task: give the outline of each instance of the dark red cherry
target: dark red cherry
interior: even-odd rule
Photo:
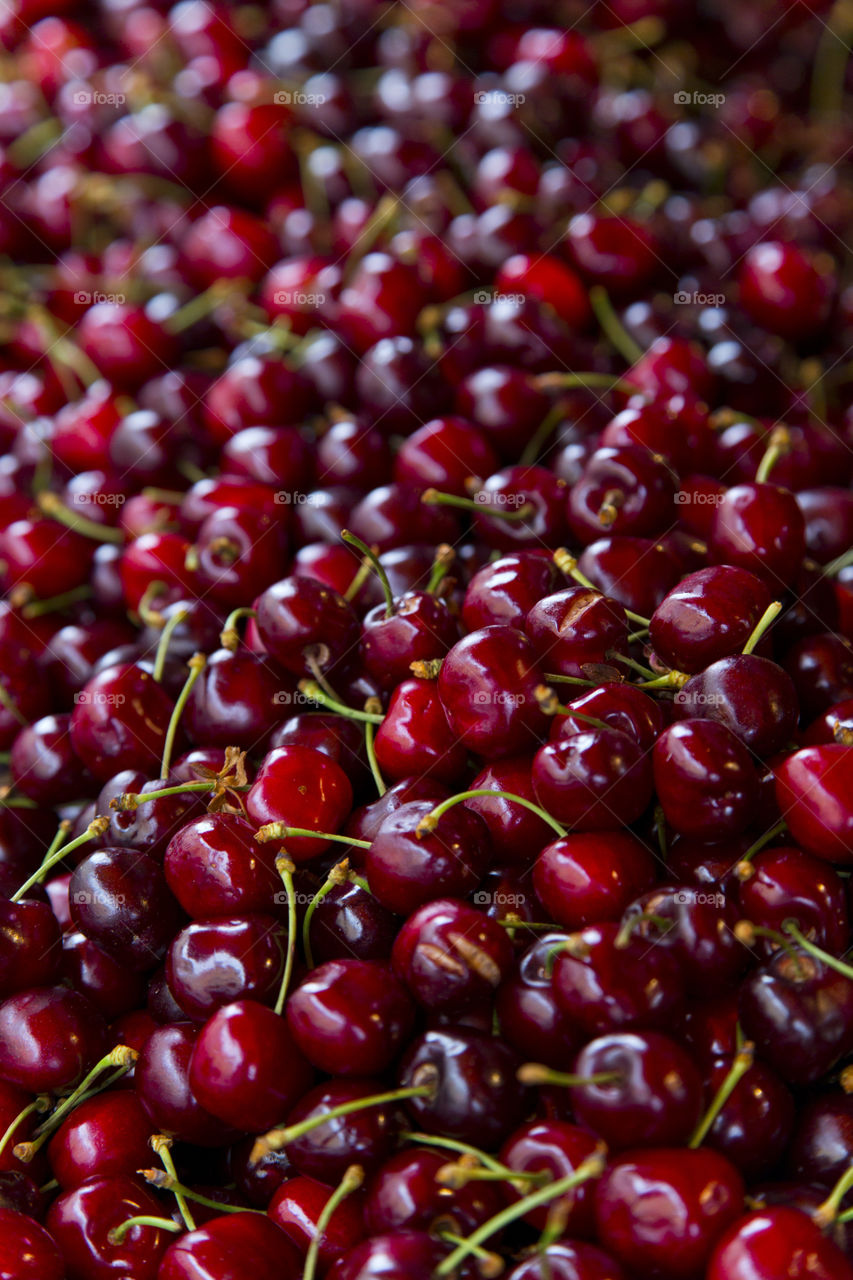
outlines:
[[[579,559],[578,566],[584,575],[602,592],[642,617],[650,617],[679,580],[683,571],[678,562],[662,542],[624,535],[602,537],[586,547]]]
[[[570,488],[568,499],[568,517],[571,530],[582,546],[608,532],[618,535],[655,536],[669,528],[672,523],[676,490],[674,474],[666,463],[642,447],[632,445],[598,448],[590,458],[578,482]]]
[[[317,1222],[331,1194],[329,1187],[310,1177],[298,1176],[290,1179],[276,1191],[268,1207],[268,1215],[282,1230],[295,1247],[304,1255],[316,1234]],[[366,1235],[363,1214],[363,1194],[357,1191],[348,1195],[334,1210],[324,1229],[319,1247],[318,1264],[321,1273],[325,1272],[337,1258],[356,1246]]]
[[[314,831],[334,833],[339,829],[352,807],[352,788],[344,769],[326,754],[311,747],[294,745],[277,748],[267,755],[246,798],[247,814],[256,825],[281,822],[285,825]],[[287,847],[290,855],[298,861],[310,860],[328,848],[329,841],[306,836],[288,838]]]
[[[301,1273],[302,1263],[298,1252],[279,1226],[263,1214],[236,1212],[212,1218],[193,1231],[184,1234],[170,1244],[163,1257],[157,1275],[157,1280],[215,1280],[226,1275],[236,1280],[296,1280]]]
[[[724,1154],[748,1181],[770,1174],[778,1165],[788,1147],[794,1127],[796,1110],[793,1097],[776,1073],[760,1061],[755,1061],[737,1083],[713,1123],[704,1141],[706,1145]],[[716,1060],[707,1076],[707,1101],[711,1104],[718,1090],[722,1088],[732,1067],[731,1057]]]
[[[849,803],[851,780],[853,776],[853,753],[849,747],[837,742],[804,748],[789,755],[776,768],[776,800],[793,838],[807,852],[833,863],[846,866],[851,860],[851,841],[853,837],[853,816]]]
[[[126,664],[104,668],[86,684],[76,698],[70,726],[72,747],[77,755],[96,778],[105,781],[123,769],[149,769],[159,764],[173,707],[171,700],[151,674],[135,664]]]
[[[364,617],[360,651],[362,661],[367,672],[383,690],[390,690],[411,675],[411,662],[441,658],[458,638],[458,627],[445,602],[425,592],[408,592],[394,602],[390,613],[386,604],[375,605]]]
[[[683,980],[690,993],[706,996],[725,988],[736,980],[745,962],[743,948],[732,932],[733,916],[723,892],[707,892],[702,886],[670,885],[661,885],[647,892],[626,910],[624,923],[634,931],[639,931],[648,942],[655,938],[658,949],[671,949],[677,960]]]
[[[473,1180],[458,1188],[451,1189],[437,1181],[435,1175],[450,1159],[448,1152],[426,1147],[409,1147],[391,1156],[374,1175],[366,1189],[364,1203],[364,1222],[371,1236],[415,1230],[431,1231],[435,1235],[443,1229],[462,1236],[470,1232],[497,1213],[502,1206],[502,1197],[497,1185]]]
[[[681,721],[665,729],[655,746],[653,755],[655,787],[667,821],[680,834],[716,839],[739,834],[749,824],[758,789],[757,777],[746,747],[723,725],[710,720],[693,719]]]
[[[12,745],[9,766],[16,788],[21,794],[39,802],[54,805],[79,798],[92,791],[92,782],[72,748],[69,730],[70,716],[65,713],[44,717],[21,729]]]
[[[817,258],[797,245],[778,240],[759,242],[748,250],[740,266],[739,277],[740,302],[748,315],[760,325],[774,333],[796,341],[812,335],[824,327],[828,318],[835,288],[831,259],[825,256]]]
[[[269,912],[281,887],[281,880],[274,866],[274,846],[255,842],[253,826],[237,814],[211,813],[183,825],[169,843],[164,862],[166,881],[172,893],[186,913],[194,918],[229,916],[239,912]]]
[[[550,1244],[514,1267],[508,1274],[507,1280],[625,1280],[625,1273],[614,1259],[596,1246],[581,1242]]]
[[[518,368],[496,364],[478,368],[460,381],[456,394],[456,411],[479,427],[501,455],[511,461],[516,459],[549,410],[548,396],[536,387],[530,375]]]
[[[582,1162],[595,1152],[597,1141],[593,1134],[572,1124],[552,1119],[527,1123],[513,1133],[501,1147],[500,1160],[515,1173],[547,1173],[547,1182],[554,1182],[574,1174]],[[544,1229],[551,1206],[556,1206],[565,1224],[564,1230],[567,1235],[585,1237],[593,1234],[592,1202],[593,1183],[587,1182],[544,1205],[530,1210],[524,1216],[524,1220],[537,1229]],[[524,1193],[508,1181],[503,1184],[504,1195],[511,1202],[520,1199]]]
[[[725,565],[717,565],[690,574],[669,594],[652,616],[650,639],[656,654],[675,669],[688,672],[701,672],[712,663],[741,651],[772,598],[766,585],[746,569]]]
[[[278,246],[272,232],[259,220],[245,211],[224,205],[218,205],[208,209],[189,226],[181,241],[181,255],[193,283],[202,290],[221,279],[245,279],[257,284],[278,256]]]
[[[519,546],[557,548],[566,538],[565,502],[566,483],[549,470],[539,466],[513,466],[493,473],[476,493],[474,519],[476,531],[487,545],[507,551]],[[516,518],[502,518],[507,512]]]
[[[139,801],[136,808],[123,810],[111,807],[111,801],[118,796],[129,792],[140,796],[163,789],[164,783],[159,779],[154,780],[140,770],[124,770],[108,780],[101,789],[96,802],[96,811],[109,816],[110,825],[104,837],[104,843],[110,846],[132,847],[146,853],[156,861],[161,863],[171,837],[202,807],[202,801],[196,792]],[[192,780],[198,780],[198,775],[192,775]]]
[[[65,1120],[50,1141],[47,1152],[53,1174],[63,1191],[72,1189],[92,1177],[112,1177],[119,1174],[134,1175],[139,1168],[147,1167],[152,1155],[149,1141],[154,1129],[133,1089],[119,1089],[82,1101]]]
[[[391,476],[391,460],[388,444],[381,432],[361,419],[346,417],[334,423],[316,445],[318,481],[319,485],[348,485],[365,492],[387,483]]]
[[[405,1105],[418,1129],[454,1138],[481,1148],[492,1149],[522,1121],[529,1108],[528,1090],[520,1086],[516,1077],[518,1057],[506,1044],[483,1032],[461,1027],[452,1029],[428,1031],[413,1042],[402,1063],[399,1078],[403,1086],[432,1085],[435,1090],[429,1095],[409,1098]]]
[[[738,485],[728,489],[716,506],[709,542],[709,557],[719,564],[728,564],[743,568],[762,578],[777,595],[797,576],[805,553],[804,520],[793,493],[772,484],[753,483]]]
[[[656,269],[656,252],[652,238],[643,225],[636,220],[619,217],[582,213],[573,218],[569,224],[566,241],[566,247],[571,259],[581,274],[611,291],[630,294],[649,279]]]
[[[578,1053],[571,1072],[583,1080],[606,1075],[612,1079],[573,1085],[570,1091],[572,1105],[577,1122],[592,1128],[614,1151],[647,1146],[664,1147],[685,1143],[700,1119],[702,1104],[702,1085],[699,1073],[691,1058],[678,1043],[655,1031],[612,1033],[591,1041]]]
[[[805,1102],[797,1116],[787,1160],[788,1167],[797,1176],[830,1188],[849,1168],[851,1161],[851,1143],[853,1139],[853,1098],[842,1089],[830,1088]]]
[[[436,1267],[447,1253],[447,1247],[424,1231],[401,1231],[385,1235],[378,1235],[357,1245],[336,1261],[328,1274],[330,1280],[388,1280],[431,1280]]]
[[[31,986],[47,986],[58,978],[61,961],[61,933],[59,924],[49,903],[25,897],[19,902],[0,901],[0,997],[4,998]]]
[[[416,317],[422,301],[419,295],[422,288],[413,267],[394,261],[388,254],[375,252],[363,258],[349,282],[340,294],[337,311],[337,323],[345,341],[361,355],[381,339],[398,335],[410,336],[414,331]]]
[[[285,930],[273,917],[259,913],[194,921],[178,933],[169,947],[166,963],[166,971],[169,988],[178,1004],[192,1018],[203,1021],[216,1009],[235,1000],[255,999],[263,1003],[272,1003],[277,993],[284,966]]]
[[[398,935],[392,953],[393,969],[418,1002],[427,1009],[457,1014],[491,1000],[497,988],[508,975],[512,965],[512,946],[506,929],[492,919],[464,903],[453,899],[443,899],[428,903],[410,916]]]
[[[350,606],[335,592],[310,578],[285,578],[267,589],[257,600],[257,627],[265,647],[286,669],[299,676],[312,675],[312,661],[324,672],[333,673],[337,667],[344,669],[354,661],[359,639],[359,624]]]
[[[265,1006],[248,999],[225,1005],[212,1014],[199,1033],[192,1051],[189,1067],[189,1085],[201,1105],[223,1122],[243,1131],[260,1132],[283,1120],[289,1110],[311,1085],[314,1074],[296,1045],[283,1018]]]
[[[806,1213],[783,1205],[759,1209],[735,1221],[718,1241],[709,1261],[706,1273],[707,1280],[771,1280],[793,1280],[805,1259],[814,1280],[853,1280],[853,1268],[839,1247],[823,1234]]]
[[[791,740],[799,715],[798,703],[793,681],[783,669],[768,659],[754,654],[737,654],[720,660],[693,676],[675,696],[677,716],[690,719],[710,719],[725,725],[756,755],[769,756],[779,751]]]
[[[844,636],[830,632],[819,632],[799,639],[784,657],[783,665],[794,682],[803,718],[807,721],[826,711],[833,705],[853,695],[853,646]]]
[[[220,462],[224,474],[247,479],[282,491],[280,497],[304,497],[311,490],[314,473],[312,451],[309,442],[297,427],[285,426],[272,427],[252,426],[238,432],[227,440],[221,451]]]
[[[651,750],[665,723],[662,706],[633,684],[604,682],[566,703],[569,709],[602,721],[636,741],[644,751]],[[555,741],[586,731],[588,726],[579,717],[557,713],[552,719],[550,738]]]
[[[395,782],[414,775],[424,777],[431,775],[448,784],[458,781],[466,771],[468,756],[463,744],[459,742],[451,728],[434,681],[423,679],[403,679],[392,692],[383,721],[378,727],[375,738],[376,757],[384,777]]]
[[[115,386],[132,391],[170,365],[177,354],[177,342],[167,331],[152,319],[143,308],[124,303],[97,302],[86,310],[76,326],[75,340],[104,376]]]
[[[525,618],[536,603],[555,589],[559,578],[558,571],[551,556],[540,550],[522,550],[505,555],[483,566],[472,577],[465,594],[462,616],[465,627],[469,631],[495,624],[500,624],[523,628]]]
[[[73,1086],[106,1048],[106,1027],[99,1013],[84,997],[66,987],[46,986],[19,991],[0,1004],[0,1074],[4,1080],[36,1093],[53,1092]]]
[[[580,586],[573,586],[541,598],[532,608],[524,620],[524,630],[532,641],[542,664],[547,670],[577,678],[584,678],[584,665],[605,663],[609,650],[627,654],[628,621],[621,605],[596,591]]]
[[[387,436],[396,432],[409,433],[426,421],[450,408],[451,391],[421,344],[408,336],[400,335],[380,339],[364,353],[355,375],[355,386],[362,411],[368,413],[377,429]],[[459,409],[464,418],[472,417],[463,409]]]
[[[105,1019],[112,1020],[127,1014],[144,1002],[146,987],[145,977],[122,964],[81,933],[72,931],[64,934],[62,942],[62,972],[64,980],[89,1001]]]
[[[318,963],[335,959],[388,960],[399,925],[398,919],[377,901],[375,896],[357,884],[345,883],[333,887],[318,903],[311,919],[309,933],[313,958]]]
[[[204,1109],[192,1091],[189,1081],[189,1070],[192,1053],[199,1034],[199,1028],[188,1023],[175,1023],[158,1028],[149,1036],[140,1053],[135,1070],[134,1085],[143,1107],[157,1130],[175,1136],[178,1140],[206,1147],[225,1146],[237,1136],[235,1132]]]
[[[169,1232],[155,1226],[137,1225],[130,1228],[119,1243],[114,1242],[110,1234],[129,1218],[146,1215],[163,1218],[161,1204],[138,1177],[122,1174],[106,1177],[97,1177],[63,1193],[51,1204],[45,1225],[62,1253],[68,1274],[102,1280],[122,1274],[138,1276],[140,1280],[154,1280],[158,1275],[158,1265],[169,1241]]]
[[[502,1034],[515,1050],[547,1065],[559,1069],[576,1054],[579,1043],[578,1034],[565,1018],[554,997],[551,969],[555,950],[565,939],[567,935],[554,932],[541,934],[520,957],[517,972],[498,990],[496,1009]]]
[[[66,1272],[64,1259],[51,1235],[31,1217],[3,1205],[0,1209],[0,1277],[4,1280],[65,1280]]]
[[[619,920],[625,908],[632,899],[651,887],[656,877],[655,858],[636,837],[625,831],[610,830],[600,833],[574,833],[552,842],[543,848],[534,867],[533,879],[536,892],[552,919],[569,929],[577,929],[596,922]]]
[[[564,739],[545,744],[534,756],[532,772],[534,790],[539,803],[559,821],[578,831],[611,830],[630,823],[640,816],[652,797],[652,772],[649,757],[636,742],[617,730],[593,728]]]
[[[395,1146],[398,1127],[398,1108],[392,1103],[380,1103],[328,1119],[288,1143],[287,1152],[293,1166],[299,1173],[333,1186],[339,1182],[350,1165],[356,1163],[370,1173],[385,1161]],[[376,1096],[386,1091],[386,1087],[374,1079],[333,1079],[308,1091],[286,1117],[288,1127],[325,1116],[337,1107]]]
[[[718,1237],[743,1213],[744,1184],[740,1175],[730,1162],[715,1151],[668,1149],[651,1152],[634,1152],[622,1155],[611,1163],[595,1186],[595,1215],[598,1240],[627,1267],[644,1275],[690,1280],[701,1273]]]
[[[476,814],[458,805],[441,816],[435,829],[418,834],[418,824],[430,815],[435,805],[429,800],[408,802],[389,814],[382,823],[367,852],[365,871],[370,888],[383,906],[404,916],[439,896],[463,896],[477,887],[491,856],[486,826]]]
[[[675,1023],[685,1007],[685,986],[676,957],[663,947],[648,946],[648,939],[631,936],[623,946],[616,923],[588,926],[572,937],[570,944],[554,953],[552,975],[554,997],[568,1024],[590,1037],[616,1031],[640,1029],[666,1030]]]
[[[286,1008],[287,1023],[298,1047],[315,1066],[332,1074],[363,1076],[380,1073],[392,1062],[402,1047],[414,1023],[414,1009],[407,991],[385,964],[354,959],[338,959],[316,967],[290,995]]]
[[[54,521],[37,517],[15,519],[1,532],[0,547],[5,565],[3,577],[6,588],[21,587],[38,599],[47,599],[85,583],[90,571],[94,544],[77,532]]]
[[[464,802],[466,808],[473,810],[486,824],[496,858],[504,863],[528,865],[538,852],[551,838],[552,830],[537,814],[502,795],[473,796]],[[483,790],[515,794],[535,804],[531,773],[532,758],[528,756],[515,756],[492,762],[470,782],[470,791]]]
[[[432,418],[404,441],[394,461],[394,477],[397,482],[420,491],[432,488],[464,497],[469,495],[468,481],[488,478],[497,468],[497,458],[486,436],[463,418],[457,417]]]
[[[188,557],[199,590],[217,607],[232,608],[252,599],[265,588],[281,569],[287,554],[288,540],[286,528],[278,513],[224,507],[208,516],[197,533]]]
[[[444,660],[439,677],[439,693],[453,729],[471,750],[489,759],[530,750],[544,730],[545,719],[534,692],[543,681],[531,643],[521,632],[507,626],[489,626],[468,634],[452,648]]]
[[[750,862],[754,873],[738,883],[738,900],[741,916],[755,924],[779,931],[787,919],[794,919],[802,932],[819,946],[836,955],[842,955],[849,944],[850,933],[845,886],[839,875],[824,860],[812,857],[794,846],[775,846],[760,851]]]
[[[69,896],[72,918],[78,929],[131,970],[143,972],[152,969],[162,960],[171,939],[182,918],[178,905],[169,890],[162,870],[152,858],[136,849],[106,848],[88,855],[76,867],[69,886]]]

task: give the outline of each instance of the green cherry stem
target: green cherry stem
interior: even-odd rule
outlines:
[[[759,852],[776,838],[787,830],[787,825],[784,820],[780,820],[753,843],[737,862],[742,863],[750,863],[757,853]]]
[[[250,1162],[254,1163],[270,1152],[281,1150],[294,1141],[331,1120],[373,1107],[406,1100],[415,1097],[433,1097],[437,1086],[435,1080],[424,1084],[404,1087],[341,1104],[322,1114],[315,1114],[293,1125],[274,1128],[267,1133],[257,1138],[250,1155]]]
[[[506,1167],[494,1157],[470,1145],[458,1140],[442,1136],[411,1131],[404,1131],[400,1134],[401,1140],[424,1146],[430,1146],[454,1152],[478,1160],[483,1167],[502,1172]]]
[[[558,1071],[540,1063],[525,1063],[517,1070],[517,1077],[520,1083],[532,1086],[549,1085],[563,1087],[572,1087],[612,1083],[622,1079],[623,1075],[618,1071],[599,1072],[584,1076]]]
[[[768,605],[749,637],[741,652],[747,656],[752,653],[766,631],[781,611],[783,606],[778,600]]]
[[[240,643],[240,636],[236,625],[244,618],[254,618],[258,615],[255,609],[248,607],[241,607],[233,610],[227,617],[223,628],[220,634],[220,645],[231,652],[236,652]]]
[[[260,827],[254,837],[257,842],[262,843],[273,841],[285,841],[292,838],[312,838],[321,839],[367,849],[371,842],[339,834],[316,831],[304,828],[289,827],[281,822],[271,822]]]
[[[99,1060],[72,1092],[60,1102],[56,1108],[37,1129],[33,1140],[16,1145],[13,1149],[13,1154],[24,1163],[29,1163],[68,1114],[88,1096],[100,1091],[108,1085],[110,1080],[103,1080],[95,1090],[91,1086],[105,1071],[110,1070],[113,1078],[117,1069],[122,1075],[133,1065],[138,1057],[138,1051],[120,1044]]]
[[[34,884],[40,883],[46,874],[59,862],[70,853],[89,841],[99,837],[105,833],[109,826],[109,817],[96,817],[89,825],[85,832],[67,844],[55,848],[43,861],[40,866],[15,892],[11,897],[11,901],[18,902]]]
[[[695,1149],[701,1146],[711,1129],[718,1116],[728,1101],[740,1081],[753,1065],[755,1053],[755,1045],[749,1041],[744,1041],[735,1056],[730,1068],[707,1110],[697,1126],[688,1142],[688,1148]]]
[[[342,530],[341,535],[342,540],[359,551],[370,563],[380,582],[385,602],[385,617],[389,618],[394,615],[395,607],[393,594],[388,576],[375,550],[370,547],[361,539],[347,530]]]
[[[166,734],[160,770],[160,780],[164,782],[168,779],[175,740],[180,720],[195,684],[205,667],[207,660],[203,653],[197,653],[188,660],[189,673],[173,708]]]
[[[167,1219],[151,1215],[136,1215],[126,1220],[108,1233],[108,1240],[110,1244],[118,1246],[122,1244],[129,1231],[135,1227],[152,1227],[173,1233],[181,1232],[184,1228],[172,1219]]]
[[[853,1187],[853,1164],[838,1180],[829,1195],[812,1214],[813,1220],[823,1231],[836,1222],[846,1223],[853,1218],[853,1210],[848,1210],[839,1215],[838,1211],[844,1198]]]
[[[774,428],[770,433],[767,447],[759,463],[755,477],[755,483],[766,483],[777,463],[791,451],[791,440],[790,433],[786,427],[780,425]]]
[[[51,1100],[49,1096],[43,1094],[38,1096],[18,1113],[11,1122],[6,1130],[0,1138],[0,1154],[1,1156],[18,1126],[31,1114],[42,1114],[50,1108]]]
[[[602,331],[616,351],[624,358],[629,365],[633,365],[643,357],[644,351],[627,331],[618,316],[604,288],[599,285],[590,287],[589,298],[592,309]]]
[[[599,729],[607,730],[612,727],[602,720],[586,715],[560,703],[554,691],[542,684],[535,689],[534,694],[541,709],[548,716],[562,715]]]
[[[364,1169],[358,1165],[352,1165],[347,1168],[339,1185],[330,1195],[317,1219],[315,1230],[305,1257],[302,1280],[314,1280],[321,1246],[334,1213],[344,1199],[362,1186],[365,1179]]]
[[[154,1152],[159,1155],[165,1171],[165,1175],[174,1183],[178,1182],[176,1169],[171,1154],[172,1139],[166,1135],[156,1134],[151,1137],[149,1144]],[[187,1230],[192,1231],[196,1226],[194,1219],[188,1207],[182,1190],[178,1190],[176,1186],[171,1186],[180,1213]]]
[[[221,1203],[205,1196],[182,1183],[176,1177],[161,1169],[152,1168],[136,1171],[148,1184],[159,1189],[172,1192],[176,1197],[180,1196],[184,1200],[223,1213],[264,1213],[264,1211],[246,1206]]]
[[[552,554],[554,562],[558,569],[575,580],[580,585],[601,594],[598,587],[579,569],[577,559],[565,548],[560,548]],[[628,619],[636,623],[641,627],[646,628],[650,626],[650,619],[624,608],[624,613]]]
[[[304,679],[299,682],[298,689],[307,698],[333,712],[348,718],[376,725],[382,723],[384,716],[380,714],[356,710],[337,700],[324,691],[315,680]]]
[[[287,945],[284,969],[274,1010],[276,1014],[281,1015],[290,985],[294,965],[297,931],[296,908],[296,897],[293,876],[295,869],[294,862],[283,852],[276,858],[275,867],[284,885],[287,901]]]
[[[314,968],[313,955],[310,943],[310,932],[311,924],[315,910],[320,903],[335,886],[347,883],[349,871],[349,860],[345,858],[331,867],[325,881],[312,898],[307,907],[303,918],[302,933],[303,954],[309,970]]]
[[[426,594],[435,595],[448,572],[451,565],[455,559],[455,550],[448,544],[441,544],[437,548],[429,579],[424,590]]]
[[[487,1240],[502,1229],[534,1209],[547,1204],[591,1179],[599,1177],[605,1168],[605,1157],[603,1151],[596,1151],[579,1165],[573,1174],[538,1189],[509,1206],[479,1226],[463,1243],[458,1246],[440,1263],[435,1272],[436,1277],[448,1277],[453,1275],[462,1261],[473,1253]]]
[[[478,496],[470,498],[444,492],[430,488],[421,493],[421,501],[428,505],[444,505],[474,513],[479,512],[489,517],[510,521],[523,521],[533,514],[534,506],[532,502],[525,502],[514,511],[496,509],[492,503]]]
[[[21,612],[24,620],[32,620],[69,607],[91,597],[93,589],[88,585],[82,585],[59,595],[41,600],[34,600],[24,605]]]
[[[365,750],[368,762],[379,796],[383,796],[387,790],[375,752],[375,734],[376,730],[374,724],[369,722],[364,724],[364,732]],[[378,704],[378,699],[370,698],[365,705],[365,710],[373,710],[372,704]]]
[[[523,797],[511,792],[486,788],[480,788],[462,792],[449,798],[438,805],[420,821],[416,829],[416,835],[421,838],[435,829],[443,815],[455,805],[468,799],[484,797],[502,798],[518,804],[534,813],[562,838],[567,835],[566,829],[541,807]]]
[[[533,465],[538,461],[542,450],[559,424],[567,416],[563,404],[558,401],[550,409],[538,426],[522,452],[519,465],[523,467]]]
[[[480,1246],[473,1246],[470,1251],[471,1256],[477,1259],[476,1273],[484,1280],[494,1280],[504,1272],[504,1261],[498,1254],[491,1252]],[[464,1246],[468,1243],[465,1238],[450,1230],[442,1230],[438,1233],[440,1239],[447,1244],[455,1246]]]
[[[809,939],[802,933],[797,922],[792,919],[786,919],[782,926],[783,932],[790,938],[804,951],[840,974],[853,981],[853,967],[831,955]]]
[[[177,610],[164,625],[158,642],[152,675],[155,681],[162,682],[168,650],[172,635],[177,627],[188,617],[188,610]]]
[[[44,515],[81,535],[100,542],[119,545],[125,543],[125,535],[120,529],[94,521],[83,515],[74,512],[66,506],[56,494],[48,490],[44,490],[38,495],[37,504]]]

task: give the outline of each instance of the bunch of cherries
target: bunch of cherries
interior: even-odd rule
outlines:
[[[0,334],[0,1280],[686,1280],[853,1280],[853,635],[853,284],[848,282],[853,116],[844,112],[849,3],[529,0],[272,0],[264,6],[203,0],[11,0],[0,13]]]

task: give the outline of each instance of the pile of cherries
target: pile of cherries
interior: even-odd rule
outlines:
[[[853,295],[847,239],[853,221],[853,115],[845,112],[849,3],[673,0],[328,0],[178,0],[11,0],[0,13],[0,754],[0,1280],[813,1280],[853,1277],[853,616]]]

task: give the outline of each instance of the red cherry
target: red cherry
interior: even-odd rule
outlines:
[[[707,1280],[779,1280],[793,1280],[804,1258],[815,1280],[853,1280],[853,1267],[839,1248],[802,1211],[782,1205],[758,1210],[734,1222],[718,1242],[708,1263]]]
[[[846,865],[853,859],[853,815],[849,806],[850,788],[853,783],[853,749],[838,742],[804,748],[787,757],[776,769],[776,795],[780,810],[794,838],[806,851],[831,862]]]

